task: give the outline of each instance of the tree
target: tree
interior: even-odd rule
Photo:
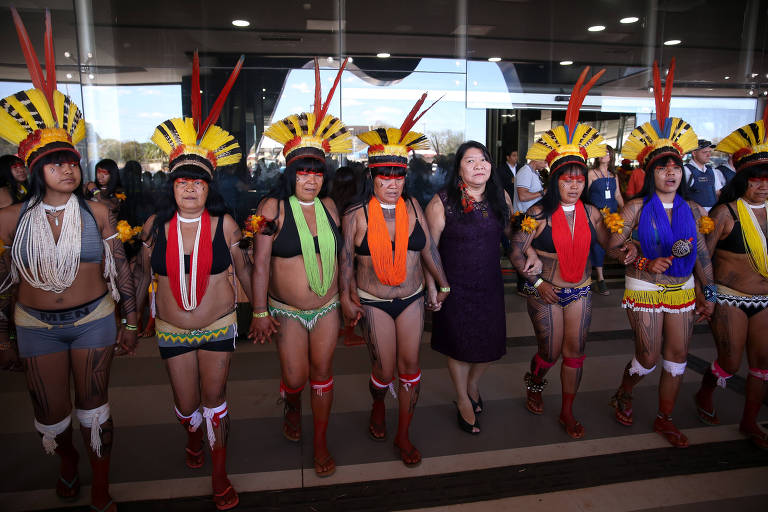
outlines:
[[[444,130],[427,133],[427,136],[432,144],[433,148],[437,154],[442,155],[454,154],[463,141],[463,133],[455,130],[447,129]]]

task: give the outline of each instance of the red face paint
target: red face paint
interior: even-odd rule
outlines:
[[[380,175],[376,177],[378,178],[385,181],[392,180],[404,180],[406,176],[400,176],[392,175],[390,176]]]
[[[324,172],[320,171],[306,170],[297,170],[296,173],[297,177],[300,176],[304,177],[311,176],[323,177]]]
[[[751,184],[758,186],[762,184],[768,184],[768,177],[755,177],[747,179],[749,180],[747,181]]]
[[[585,176],[581,174],[564,174],[559,177],[559,181],[566,182],[581,182],[581,183],[585,182]]]

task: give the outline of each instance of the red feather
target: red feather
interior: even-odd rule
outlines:
[[[671,101],[671,94],[673,86],[673,80],[675,68],[675,58],[673,57],[670,62],[670,64],[666,78],[665,83],[663,108],[664,108],[663,114],[665,121],[669,116]]]
[[[415,116],[418,111],[423,104],[428,94],[425,91],[406,117],[402,124],[400,128],[401,136],[400,143],[403,138],[410,130],[414,126],[415,122]]]
[[[50,11],[46,9],[45,22],[45,57],[47,77],[46,84],[44,91],[55,122],[59,124],[58,117],[54,107],[54,93],[57,87],[55,63],[55,56],[53,44],[51,18]]]
[[[438,102],[446,95],[443,95],[432,103],[428,108],[423,111],[417,116],[415,117],[413,121],[413,125],[415,125],[420,119],[425,114]]]
[[[579,112],[588,93],[600,77],[607,71],[603,68],[590,79],[587,84],[582,87],[579,92],[578,102],[576,105],[575,113],[575,117],[573,120],[573,125],[574,129],[578,121],[578,116]]]
[[[199,59],[198,51],[195,50],[193,58],[193,66],[191,82],[191,114],[198,139],[202,138],[202,133],[200,132],[201,122],[201,95],[200,82]]]
[[[315,118],[315,128],[319,125],[320,121],[320,112],[322,108],[321,97],[321,83],[319,67],[319,62],[317,56],[314,59],[315,83],[315,94],[313,107],[313,111]]]
[[[23,23],[16,9],[11,6],[11,10],[22,51],[29,71],[33,87],[45,91],[46,87],[44,76],[38,59]]]
[[[569,131],[572,132],[578,119],[578,115],[580,107],[580,96],[581,86],[590,68],[587,66],[580,75],[574,87],[570,97],[566,112],[565,120],[565,124]]]
[[[208,116],[204,122],[199,133],[200,140],[210,126],[213,125],[217,120],[229,93],[230,92],[243,65],[245,56],[241,55],[227,82],[217,98]]]
[[[339,69],[336,77],[331,89],[321,110],[318,117],[316,117],[315,122],[315,131],[316,131],[321,121],[325,116],[327,112],[330,105],[331,100],[340,81],[343,71],[347,63],[349,58],[346,58],[343,62]],[[319,91],[319,88],[316,89]]]

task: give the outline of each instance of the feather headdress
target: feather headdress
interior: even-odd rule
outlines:
[[[233,87],[244,61],[244,56],[240,57],[228,80],[213,105],[207,117],[203,121],[201,113],[201,96],[198,52],[196,50],[193,59],[193,69],[191,83],[191,118],[176,118],[167,120],[157,126],[151,138],[154,143],[169,156],[169,168],[171,172],[180,165],[194,165],[202,168],[212,176],[216,167],[234,164],[240,161],[242,157],[239,144],[231,134],[215,125],[229,93]]]
[[[11,143],[18,146],[18,155],[30,169],[41,157],[54,152],[69,151],[79,161],[81,156],[74,146],[85,137],[85,123],[81,111],[71,99],[57,90],[54,53],[50,12],[46,10],[45,19],[45,56],[46,74],[44,75],[39,61],[23,23],[16,9],[12,7],[11,11],[20,43],[34,88],[14,94],[0,100],[0,136]]]
[[[649,169],[652,163],[660,158],[673,156],[679,158],[698,147],[698,137],[690,125],[685,121],[679,118],[668,118],[669,114],[675,66],[675,58],[671,60],[664,89],[662,89],[658,64],[654,62],[653,71],[656,118],[652,121],[637,127],[630,134],[622,148],[622,156],[631,160],[637,160],[644,169]]]
[[[348,59],[344,60],[338,71],[337,75],[325,101],[322,103],[320,73],[318,59],[314,59],[315,76],[315,94],[313,112],[308,112],[292,115],[272,124],[263,134],[284,145],[283,154],[286,159],[286,165],[290,165],[293,161],[303,158],[310,158],[325,162],[325,155],[332,153],[349,153],[352,148],[351,134],[339,119],[327,113],[332,98],[339,83]]]
[[[590,67],[586,67],[582,72],[573,89],[566,112],[564,125],[547,131],[532,145],[527,154],[527,158],[533,160],[545,160],[552,173],[564,165],[574,163],[585,167],[589,158],[601,157],[607,153],[605,141],[598,131],[590,126],[582,123],[578,123],[579,111],[588,92],[597,81],[604,74],[605,68],[598,72],[585,84],[583,84]]]
[[[420,113],[419,112],[427,97],[426,91],[415,104],[399,128],[378,128],[358,135],[359,139],[368,145],[368,167],[385,167],[390,166],[407,168],[408,154],[413,150],[431,148],[426,135],[411,130],[424,114],[430,110],[442,97],[433,102],[429,107]]]
[[[741,127],[734,131],[724,139],[717,145],[716,150],[731,154],[736,170],[739,171],[757,164],[768,164],[768,105],[766,105],[762,119]]]

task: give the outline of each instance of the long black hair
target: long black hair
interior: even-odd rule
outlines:
[[[109,172],[109,179],[106,188],[102,193],[105,198],[113,198],[116,190],[120,184],[119,171],[117,164],[113,159],[102,159],[96,164],[95,169],[97,174],[99,169],[103,169]],[[96,183],[98,187],[98,177],[96,177]]]
[[[328,171],[325,163],[313,158],[299,158],[287,166],[276,186],[267,196],[278,199],[286,199],[295,194],[296,182],[296,174],[298,171],[323,172],[323,182],[318,197],[325,197],[328,185]]]
[[[681,181],[676,193],[686,200],[689,198],[689,189],[685,175],[684,166],[681,158],[670,155],[670,156],[658,159],[652,162],[653,168],[645,168],[645,176],[643,185],[640,191],[634,198],[643,198],[644,203],[648,201],[655,192],[655,169],[669,164],[670,160],[677,165],[681,167],[682,172]]]
[[[502,225],[506,225],[510,217],[510,212],[504,196],[504,190],[494,164],[486,147],[477,141],[471,140],[461,144],[456,152],[453,165],[447,174],[445,191],[446,193],[447,205],[455,211],[463,212],[461,205],[462,193],[459,187],[461,163],[464,154],[470,149],[476,149],[480,150],[491,167],[490,177],[486,184],[485,195],[489,208]]]
[[[352,161],[348,166],[342,166],[336,170],[330,195],[334,201],[339,212],[343,212],[352,202],[354,198],[358,196],[364,180],[363,178],[365,169],[363,165]]]
[[[768,177],[768,163],[755,165],[736,172],[735,176],[721,189],[719,199],[717,203],[718,205],[732,202],[742,197],[745,193],[748,187],[748,179],[756,177]]]
[[[229,213],[225,202],[218,189],[218,185],[207,172],[195,165],[182,165],[174,169],[163,185],[163,189],[157,194],[156,215],[153,226],[153,234],[156,240],[163,231],[165,223],[171,220],[176,213],[178,208],[174,193],[174,183],[176,179],[183,178],[204,180],[208,185],[208,193],[205,204],[205,208],[211,216],[219,217]]]
[[[44,166],[48,164],[55,164],[75,162],[79,165],[77,158],[71,151],[66,150],[62,150],[42,156],[34,164],[31,170],[30,185],[30,189],[27,208],[22,215],[28,214],[33,208],[43,201],[47,188],[44,173]],[[82,211],[86,211],[89,215],[93,216],[85,198],[81,185],[82,181],[82,167],[80,173],[80,178],[81,182],[76,184],[76,186],[72,193],[77,199]]]
[[[0,156],[0,186],[8,186],[12,201],[15,203],[23,202],[29,195],[29,178],[24,182],[27,189],[24,193],[20,188],[18,182],[13,175],[12,168],[17,165],[24,165],[24,163],[17,155],[8,155]]]

